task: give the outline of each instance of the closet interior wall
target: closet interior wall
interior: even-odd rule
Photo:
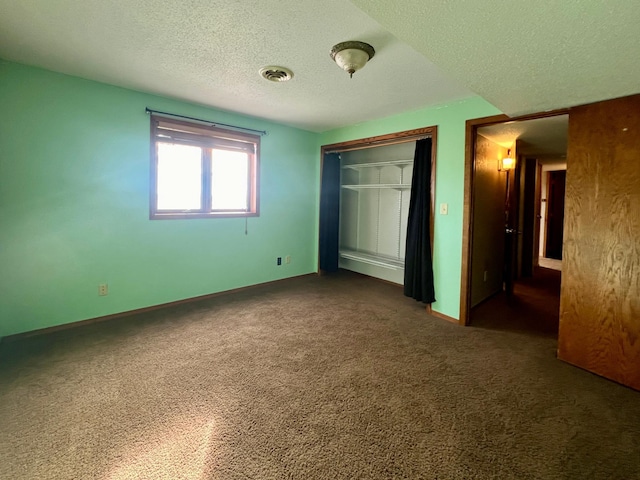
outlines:
[[[400,284],[404,284],[404,265],[406,234],[411,182],[415,149],[415,140],[409,142],[350,151],[341,153],[340,259],[339,267]]]

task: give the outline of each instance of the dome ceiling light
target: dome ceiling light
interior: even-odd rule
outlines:
[[[374,48],[370,45],[366,43],[358,41],[348,41],[336,44],[331,50],[330,53],[331,58],[335,61],[337,65],[348,73],[352,79],[354,73],[364,67],[369,60],[374,56],[375,52]]]

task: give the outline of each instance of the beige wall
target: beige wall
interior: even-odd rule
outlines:
[[[473,232],[471,277],[471,306],[474,306],[494,294],[502,290],[502,271],[504,260],[504,239],[505,217],[504,212],[506,181],[506,174],[497,171],[498,159],[506,156],[508,150],[478,134],[476,145],[474,189]]]

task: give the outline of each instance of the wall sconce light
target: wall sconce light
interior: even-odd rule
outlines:
[[[507,172],[511,170],[515,167],[515,159],[511,157],[511,150],[509,149],[506,157],[498,161],[498,171],[507,171]]]
[[[374,56],[375,52],[374,48],[370,45],[366,43],[358,41],[348,41],[336,44],[331,50],[330,53],[331,58],[335,61],[337,65],[348,73],[352,77],[354,73],[364,67],[369,60]]]

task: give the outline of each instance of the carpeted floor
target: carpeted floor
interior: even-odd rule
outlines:
[[[463,328],[426,315],[421,305],[402,296],[400,288],[344,271],[336,276],[308,276],[194,303],[56,333],[0,344],[0,479],[390,479],[640,479],[640,394],[556,360],[554,335],[533,335],[523,328],[497,328],[491,325]]]

